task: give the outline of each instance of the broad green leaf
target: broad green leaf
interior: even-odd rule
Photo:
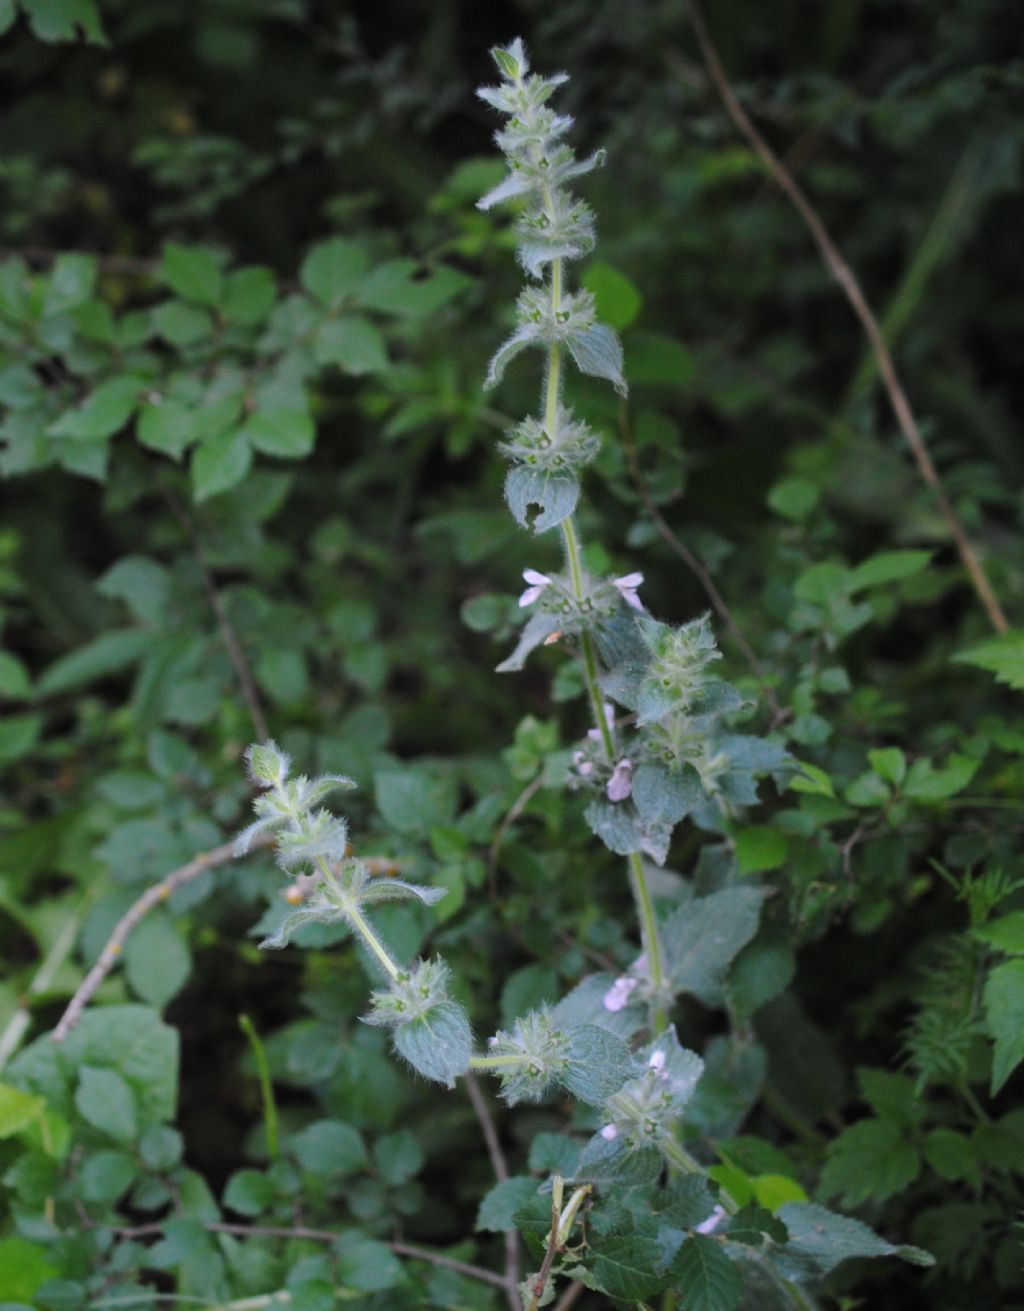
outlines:
[[[627,328],[634,322],[643,305],[643,298],[633,282],[622,273],[603,261],[594,261],[584,270],[580,280],[583,286],[594,295],[598,319],[617,331]]]
[[[41,1097],[25,1092],[6,1083],[0,1083],[0,1139],[7,1138],[23,1130],[40,1116],[45,1108],[45,1102]]]
[[[38,694],[45,697],[65,693],[118,673],[134,664],[146,650],[152,640],[152,635],[139,627],[107,632],[55,661],[45,670],[38,683]]]
[[[245,423],[239,434],[255,449],[266,455],[283,458],[302,458],[312,451],[316,435],[316,428],[308,412],[297,410],[267,410],[252,415]]]
[[[811,795],[818,795],[831,798],[835,796],[834,785],[826,772],[817,766],[806,762],[799,762],[800,772],[792,777],[787,784],[790,790]]]
[[[172,301],[153,309],[154,331],[167,342],[180,347],[189,346],[212,336],[214,325],[211,315],[203,308],[177,301]]]
[[[424,277],[422,267],[412,260],[393,260],[377,266],[360,283],[354,296],[360,305],[384,313],[399,315],[423,315],[434,314],[466,288],[473,285],[474,280],[463,273],[443,265],[437,266]]]
[[[174,242],[164,245],[160,274],[163,281],[175,292],[184,298],[204,305],[216,307],[219,303],[222,295],[223,279],[220,262],[209,248],[194,246],[185,246]]]
[[[509,470],[505,484],[505,498],[513,517],[520,526],[541,533],[555,527],[575,512],[580,490],[578,479],[573,474],[555,473],[518,466]]]
[[[865,1119],[844,1129],[828,1146],[826,1162],[821,1177],[822,1195],[838,1198],[844,1206],[856,1207],[871,1199],[883,1201],[907,1188],[918,1175],[921,1163],[918,1150],[897,1125],[887,1120]]]
[[[26,1307],[31,1305],[39,1289],[60,1272],[50,1261],[47,1249],[20,1237],[0,1238],[0,1301]]]
[[[103,28],[100,13],[95,0],[31,0],[24,8],[34,35],[42,41],[51,42],[77,41],[81,35],[89,43],[104,46],[108,44]]]
[[[739,872],[743,875],[779,869],[784,864],[788,848],[788,838],[784,833],[768,825],[753,825],[740,830],[735,836],[736,855]]]
[[[663,1270],[663,1250],[656,1238],[634,1234],[591,1237],[592,1262],[591,1268],[603,1292],[611,1297],[631,1303],[650,1297],[664,1287],[668,1277]]]
[[[777,1214],[789,1231],[789,1241],[777,1254],[774,1262],[787,1277],[798,1279],[816,1278],[825,1275],[846,1259],[897,1256],[915,1265],[932,1266],[935,1258],[920,1248],[891,1244],[880,1237],[860,1221],[833,1213],[822,1207],[807,1203],[786,1203]]]
[[[409,1129],[400,1129],[377,1139],[372,1151],[373,1161],[380,1178],[391,1187],[398,1187],[417,1175],[423,1167],[425,1160],[423,1150],[416,1136]]]
[[[684,903],[662,923],[661,934],[668,971],[676,988],[694,995],[708,1004],[716,1004],[720,997],[721,983],[728,966],[741,949],[756,934],[764,890],[744,887],[733,887]]]
[[[313,1174],[344,1176],[363,1168],[367,1162],[366,1150],[359,1132],[348,1124],[337,1120],[321,1120],[309,1125],[291,1139],[290,1147],[302,1167]]]
[[[832,600],[848,595],[851,585],[852,571],[842,564],[834,561],[825,561],[810,566],[799,575],[794,584],[794,593],[798,599],[818,605],[828,605]]]
[[[1024,910],[1015,910],[973,930],[973,936],[987,943],[997,950],[1013,955],[1024,955]]]
[[[167,569],[152,558],[140,555],[123,556],[98,580],[97,589],[105,596],[124,601],[135,618],[141,621],[157,624],[164,619],[169,594],[170,582]]]
[[[468,1070],[472,1049],[472,1034],[468,1018],[462,1007],[452,1002],[442,1002],[434,1006],[424,1017],[397,1026],[393,1031],[393,1041],[396,1049],[418,1073],[429,1079],[454,1087],[456,1078]]]
[[[961,791],[971,782],[980,765],[980,760],[953,752],[943,767],[935,768],[929,760],[923,758],[914,761],[908,771],[902,790],[904,796],[925,804],[938,804]]]
[[[339,1237],[331,1246],[336,1262],[335,1269],[338,1283],[344,1288],[370,1294],[384,1291],[402,1282],[405,1276],[401,1262],[385,1243],[352,1230]],[[337,1298],[332,1279],[327,1284],[332,1306],[336,1304]]]
[[[923,1154],[926,1162],[942,1179],[952,1182],[964,1181],[976,1188],[980,1188],[982,1183],[981,1162],[970,1139],[962,1133],[946,1128],[937,1128],[928,1133],[923,1144]]]
[[[269,314],[274,305],[277,296],[276,281],[272,270],[261,266],[250,266],[229,274],[225,280],[220,309],[225,319],[248,325],[261,323]]]
[[[1005,684],[1016,690],[1024,690],[1024,631],[1011,631],[959,653],[953,657],[954,661],[969,664],[991,672],[997,681]]]
[[[907,764],[904,752],[898,746],[869,750],[868,759],[873,770],[888,783],[897,788],[902,784],[906,776]]]
[[[720,1244],[710,1237],[695,1234],[685,1241],[674,1258],[670,1269],[671,1281],[686,1311],[731,1311],[739,1302],[742,1295],[742,1281],[737,1267],[725,1254]]]
[[[374,777],[376,802],[381,815],[389,826],[403,833],[425,832],[436,825],[450,822],[455,816],[456,796],[451,779],[415,768],[381,770]]]
[[[567,1179],[574,1179],[580,1156],[580,1144],[562,1133],[543,1132],[536,1135],[530,1145],[528,1162],[530,1170],[550,1174],[559,1174]]]
[[[634,385],[659,385],[688,390],[696,377],[697,369],[693,354],[676,339],[663,335],[638,331],[630,334],[626,355],[626,375]]]
[[[920,550],[896,550],[873,555],[852,570],[848,591],[852,593],[865,589],[903,580],[923,571],[931,562],[932,552]]]
[[[633,1063],[628,1047],[622,1040],[605,1029],[589,1024],[583,1024],[570,1029],[568,1065],[560,1080],[570,1092],[581,1101],[594,1106],[599,1105],[620,1088],[634,1074]]]
[[[1024,959],[1015,959],[996,966],[988,975],[983,996],[988,1029],[995,1042],[992,1076],[992,1095],[996,1094],[1024,1058]]]
[[[163,1008],[185,985],[191,970],[191,954],[183,935],[167,912],[157,909],[150,912],[134,930],[128,940],[124,955],[126,977],[134,992],[144,1001],[158,1009]]]
[[[276,1189],[273,1180],[264,1172],[253,1169],[242,1169],[232,1174],[225,1189],[223,1201],[226,1207],[244,1216],[253,1217],[261,1215],[271,1207],[275,1199]]]
[[[137,1174],[137,1166],[131,1155],[122,1151],[106,1150],[89,1155],[81,1171],[82,1193],[87,1200],[99,1202],[114,1202],[132,1186]]]
[[[55,261],[47,282],[43,305],[44,314],[65,314],[89,300],[94,293],[97,276],[97,263],[95,257],[72,253],[62,253]]]
[[[355,288],[367,267],[367,258],[362,248],[352,242],[339,238],[334,238],[313,247],[307,255],[300,269],[300,280],[304,289],[327,306],[336,307]]]
[[[783,1205],[789,1202],[809,1201],[805,1189],[794,1179],[789,1176],[771,1173],[754,1176],[751,1180],[755,1201],[770,1213],[774,1213]]]
[[[346,372],[357,376],[386,369],[389,363],[382,335],[375,325],[361,315],[349,314],[341,318],[330,319],[318,330],[313,345],[314,356],[319,364],[337,366]]]
[[[120,1075],[111,1069],[87,1066],[81,1070],[75,1104],[79,1112],[91,1125],[119,1141],[129,1142],[137,1136],[137,1119],[135,1101],[131,1088]]]
[[[126,375],[103,382],[93,390],[80,406],[67,412],[48,428],[52,436],[79,441],[102,441],[122,428],[141,402],[144,384],[138,377]]]
[[[196,501],[202,501],[235,487],[249,472],[252,462],[252,451],[243,431],[232,431],[228,430],[218,434],[206,441],[193,452],[191,463],[192,482]]]
[[[139,444],[178,460],[197,437],[195,430],[195,411],[181,402],[165,398],[157,404],[149,400],[141,407],[136,426],[136,433]]]
[[[0,763],[9,763],[21,758],[33,749],[39,738],[43,725],[43,718],[40,714],[28,713],[29,714],[9,715],[0,721]]]
[[[808,517],[820,501],[820,491],[816,485],[804,478],[794,477],[780,480],[770,489],[767,500],[768,506],[778,514],[793,521],[798,522]]]
[[[506,1232],[514,1229],[513,1216],[537,1194],[539,1186],[538,1180],[523,1176],[514,1176],[493,1186],[484,1197],[479,1208],[475,1227],[476,1231],[497,1232]]]

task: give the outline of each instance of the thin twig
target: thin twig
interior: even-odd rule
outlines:
[[[576,1302],[585,1290],[585,1286],[578,1282],[573,1282],[566,1290],[554,1307],[552,1311],[568,1311]]]
[[[62,1043],[76,1025],[101,984],[121,957],[128,937],[150,910],[167,901],[174,891],[193,880],[206,871],[230,862],[234,857],[234,841],[225,843],[206,853],[201,853],[147,889],[119,920],[96,962],[74,994],[51,1036],[54,1042]],[[399,865],[389,857],[362,857],[371,874],[393,873]],[[252,840],[249,850],[254,851],[273,844],[276,839],[272,834],[261,834]]]
[[[510,1177],[507,1163],[487,1101],[475,1074],[471,1070],[464,1075],[466,1091],[482,1132],[497,1182],[504,1182]],[[519,1235],[515,1229],[505,1231],[505,1253],[506,1295],[511,1311],[521,1311],[521,1303],[518,1292],[520,1253]]]
[[[521,792],[499,824],[489,850],[487,868],[489,893],[492,900],[497,898],[497,870],[501,846],[510,827],[522,814],[529,803],[542,786],[544,779],[542,770]]]
[[[866,334],[898,425],[910,448],[923,481],[930,488],[973,587],[994,630],[1001,634],[1010,627],[998,600],[940,480],[914,416],[880,326],[853,271],[846,262],[818,214],[798,183],[766,142],[734,94],[727,75],[705,25],[698,0],[683,0],[706,65],[731,119],[779,184],[806,224],[818,248],[824,264],[840,286]],[[671,65],[675,62],[671,51],[667,57]]]
[[[167,901],[175,890],[193,880],[206,871],[229,862],[234,858],[234,842],[227,842],[208,852],[199,854],[146,890],[119,920],[96,962],[74,994],[52,1034],[53,1042],[62,1043],[80,1019],[83,1012],[106,977],[121,957],[127,939],[144,916],[156,906]],[[274,839],[264,835],[261,840],[254,841],[253,846],[265,845]]]
[[[208,565],[200,537],[191,516],[174,491],[165,486],[163,490],[167,503],[187,536],[203,580],[210,606],[215,616],[223,643],[243,694],[257,737],[262,742],[268,741],[270,735],[259,692],[244,649],[231,622],[211,569]]]
[[[775,716],[781,715],[783,710],[764,668],[735,617],[722,596],[705,565],[676,535],[651,495],[649,487],[641,469],[629,421],[628,410],[624,401],[619,408],[619,426],[633,481],[646,511],[664,541],[683,561],[695,576],[758,680]]]
[[[307,1227],[255,1226],[222,1222],[204,1222],[204,1228],[209,1232],[226,1234],[239,1237],[263,1237],[333,1243],[342,1235],[336,1232]],[[467,1277],[504,1289],[506,1285],[505,1278],[485,1268],[399,1241],[391,1241],[386,1244],[395,1254],[450,1269]],[[165,1230],[164,1223],[156,1222],[133,1227],[113,1227],[113,1233],[119,1237],[130,1240],[161,1236]]]

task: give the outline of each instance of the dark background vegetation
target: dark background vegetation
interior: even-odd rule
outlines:
[[[678,3],[315,3],[311,0],[113,0],[102,8],[109,45],[40,41],[22,18],[0,43],[0,245],[43,273],[65,249],[99,256],[101,295],[120,313],[156,303],[164,242],[218,246],[232,263],[269,265],[287,295],[311,243],[337,233],[363,244],[372,263],[400,256],[465,275],[438,312],[383,324],[391,367],[359,375],[327,368],[310,380],[317,448],[302,464],[262,458],[234,488],[194,503],[189,470],[120,435],[105,480],[7,460],[0,561],[3,637],[38,692],[11,695],[0,834],[0,1022],[71,915],[81,912],[86,963],[134,894],[189,855],[235,831],[247,802],[238,755],[254,732],[208,601],[196,544],[247,650],[271,730],[306,768],[342,768],[362,785],[350,809],[361,846],[440,868],[461,902],[434,939],[458,963],[483,1033],[510,975],[542,995],[577,979],[594,959],[630,960],[631,910],[615,861],[593,847],[570,797],[547,792],[512,830],[486,876],[495,827],[544,759],[583,730],[583,708],[546,654],[519,677],[491,673],[509,643],[520,569],[557,564],[554,546],[517,531],[503,511],[495,436],[531,405],[535,373],[518,367],[495,397],[480,395],[487,360],[508,322],[519,280],[505,223],[473,208],[494,173],[491,116],[473,90],[491,76],[487,47],[522,33],[540,70],[565,69],[578,149],[606,146],[609,163],[586,184],[600,223],[597,258],[633,284],[643,305],[622,330],[632,390],[628,412],[582,383],[579,403],[607,434],[581,524],[596,566],[644,570],[651,609],[678,623],[709,607],[700,582],[659,535],[632,476],[621,434],[631,432],[647,487],[674,531],[705,564],[764,667],[776,704],[761,695],[754,722],[847,787],[883,745],[943,764],[954,750],[980,762],[970,787],[931,809],[846,806],[797,820],[793,796],[772,796],[751,823],[778,824],[788,854],[774,865],[779,933],[796,952],[795,983],[751,1028],[768,1053],[768,1085],[743,1128],[783,1147],[811,1193],[843,1127],[877,1113],[858,1092],[857,1068],[904,1069],[924,1108],[900,1141],[920,1143],[937,1126],[968,1132],[1013,1110],[1020,1083],[988,1099],[977,960],[965,963],[964,878],[1019,868],[1021,755],[1015,695],[952,657],[991,633],[898,432],[860,329],[793,210],[728,122]],[[737,93],[809,193],[876,308],[945,485],[1012,620],[1024,607],[1021,453],[1022,21],[1013,0],[708,0],[706,18]],[[425,1133],[427,1203],[407,1198],[408,1231],[427,1242],[465,1235],[490,1174],[465,1107],[397,1073],[366,1073],[387,1059],[356,1025],[364,990],[350,949],[258,958],[249,933],[276,885],[271,870],[223,870],[172,923],[188,939],[192,972],[166,1013],[184,1040],[181,1118],[189,1162],[217,1192],[252,1151],[261,1107],[235,1017],[246,1010],[269,1041],[285,1114],[301,1124],[317,1098],[362,1129],[408,1125]],[[924,1167],[891,1191],[840,1179],[832,1193],[882,1232],[936,1249],[938,1271],[856,1270],[865,1306],[978,1310],[1018,1304],[1024,1283],[1017,1230],[1024,1133],[1018,1128],[971,1173]],[[124,593],[98,584],[119,560],[143,555],[169,570],[172,602],[148,618],[155,647],[185,632],[202,645],[139,674],[129,661],[46,687],[46,669],[127,618]],[[812,565],[916,548],[933,552],[928,569],[872,593],[860,621],[805,578]],[[422,760],[441,793],[434,823],[394,827],[374,814],[374,775]],[[71,956],[36,1010],[32,1035],[53,1023],[81,972]],[[757,697],[758,681],[717,619],[728,675]],[[505,1119],[511,1152],[552,1116],[548,1109]],[[697,1006],[681,1026],[693,1046],[728,1026]],[[707,836],[691,830],[669,863],[689,876]],[[386,1232],[389,1206],[367,1189],[362,1221]],[[944,1019],[940,1004],[962,983],[966,1000]],[[351,1035],[342,1066],[324,1033]],[[934,1030],[920,1051],[912,1038],[922,1013]]]

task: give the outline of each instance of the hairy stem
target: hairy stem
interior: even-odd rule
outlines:
[[[633,890],[641,926],[642,941],[646,955],[651,983],[656,999],[652,1015],[652,1024],[656,1033],[663,1032],[667,1025],[667,1013],[662,998],[665,982],[664,967],[653,902],[640,853],[634,852],[627,857]]]

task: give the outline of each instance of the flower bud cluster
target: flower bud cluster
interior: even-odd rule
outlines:
[[[501,1073],[502,1095],[509,1104],[540,1100],[551,1084],[563,1078],[569,1066],[570,1040],[568,1033],[554,1024],[549,1011],[541,1009],[517,1020],[511,1032],[499,1031],[488,1041],[489,1055],[514,1058],[507,1071]]]
[[[448,985],[451,970],[442,959],[436,958],[432,960],[420,960],[407,969],[403,969],[387,988],[374,991],[371,996],[371,1010],[363,1018],[366,1023],[377,1026],[390,1027],[421,1019],[439,1005],[450,1001]]]
[[[653,656],[647,674],[647,680],[662,693],[669,695],[676,710],[688,710],[704,686],[706,668],[721,657],[706,614],[677,628],[648,619],[640,625],[640,631]]]
[[[731,769],[728,754],[716,747],[707,721],[680,713],[668,717],[645,730],[643,738],[646,757],[665,765],[675,774],[687,765],[696,770],[705,794],[712,796],[718,792],[720,780]]]
[[[251,746],[246,753],[247,770],[253,782],[264,791],[254,799],[253,808],[258,818],[236,838],[235,853],[240,856],[250,849],[253,841],[264,833],[275,832],[277,836],[277,859],[284,870],[292,871],[304,865],[313,865],[322,859],[333,865],[344,858],[347,845],[347,822],[319,804],[333,791],[354,788],[354,783],[342,775],[326,775],[313,779],[303,776],[288,778],[290,759],[272,741]]]
[[[547,345],[565,341],[591,327],[597,318],[593,294],[585,290],[565,295],[557,308],[553,307],[550,297],[546,290],[535,287],[526,287],[517,300],[517,321],[522,327],[532,327],[536,339]]]
[[[574,472],[592,462],[600,450],[601,439],[586,423],[573,419],[571,411],[559,406],[553,433],[549,433],[544,425],[535,418],[528,417],[511,429],[499,449],[513,463],[548,472]]]

